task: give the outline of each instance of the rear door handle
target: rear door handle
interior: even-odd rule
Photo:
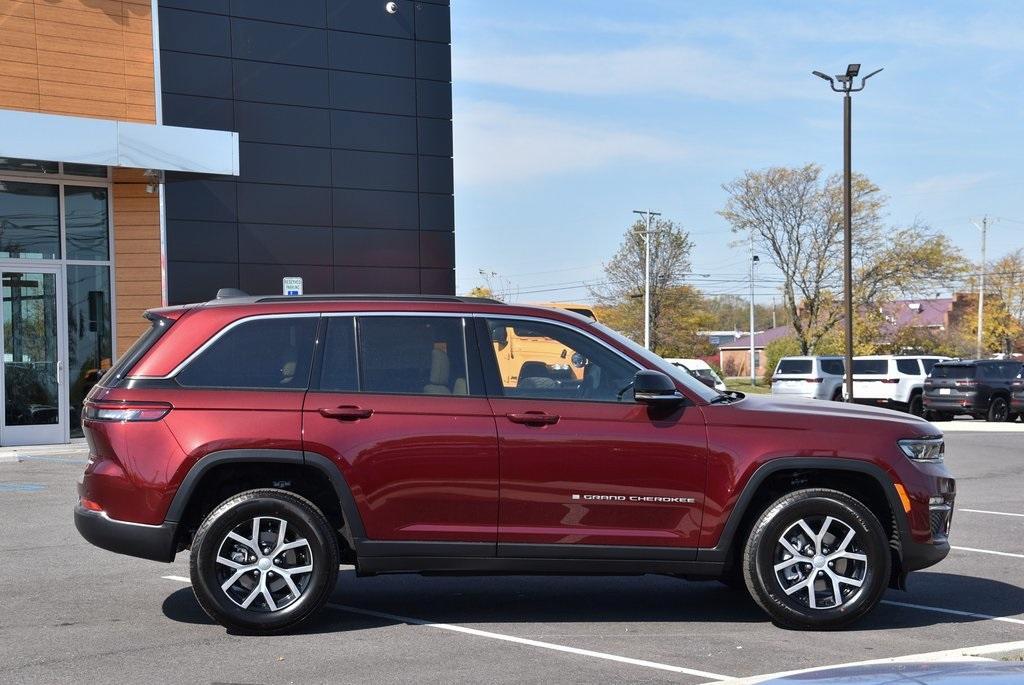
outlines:
[[[506,414],[507,419],[515,423],[530,425],[552,425],[558,422],[560,418],[559,416],[537,411],[529,411],[521,413],[510,413]]]
[[[355,406],[340,406],[338,407],[328,407],[320,408],[319,412],[323,417],[328,418],[345,421],[353,421],[370,418],[373,413],[373,409],[366,409]]]

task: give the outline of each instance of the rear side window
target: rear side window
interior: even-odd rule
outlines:
[[[177,374],[176,379],[181,385],[189,387],[275,389],[306,389],[308,382],[318,316],[291,316],[248,320],[234,326],[218,338]]]
[[[371,317],[359,317],[357,326],[359,387],[362,392],[462,396],[469,395],[466,367],[466,354],[463,319],[456,317],[375,316]]]
[[[888,373],[888,360],[884,359],[853,359],[853,374],[876,375],[883,375]]]
[[[822,372],[833,375],[844,375],[845,366],[843,361],[838,359],[823,359],[820,361]]]
[[[917,359],[896,359],[897,369],[900,373],[912,375],[919,375],[922,373]]]
[[[812,360],[806,359],[784,359],[779,362],[777,374],[808,374],[812,373],[813,364]]]
[[[939,360],[935,358],[926,358],[921,360],[924,370],[925,374],[930,374],[933,368]]]
[[[931,378],[954,379],[970,379],[975,377],[975,366],[936,364],[933,368],[931,374]]]

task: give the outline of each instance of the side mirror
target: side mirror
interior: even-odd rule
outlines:
[[[638,402],[650,404],[679,403],[684,397],[677,391],[674,381],[667,375],[658,371],[650,370],[641,370],[635,374],[633,386],[634,399]]]

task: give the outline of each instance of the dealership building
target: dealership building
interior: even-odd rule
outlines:
[[[239,288],[252,294],[281,294],[283,279],[300,278],[304,292],[452,293],[454,289],[454,227],[449,6],[447,0],[3,0],[0,4],[0,274],[3,292],[0,445],[64,442],[81,435],[78,415],[85,392],[147,326],[141,315],[147,308],[212,299],[221,287]]]

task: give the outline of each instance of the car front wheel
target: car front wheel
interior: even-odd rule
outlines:
[[[232,497],[214,508],[197,530],[192,545],[190,567],[193,589],[199,603],[209,616],[225,627],[242,633],[267,634],[284,631],[298,624],[323,606],[335,585],[339,563],[336,535],[319,509],[308,500],[287,491],[272,489],[248,490]]]
[[[745,581],[752,596],[777,625],[790,628],[826,630],[844,628],[867,614],[878,604],[887,586],[891,570],[891,559],[885,530],[872,512],[859,501],[842,492],[829,489],[804,489],[787,494],[767,508],[754,525],[744,550],[743,567]]]

